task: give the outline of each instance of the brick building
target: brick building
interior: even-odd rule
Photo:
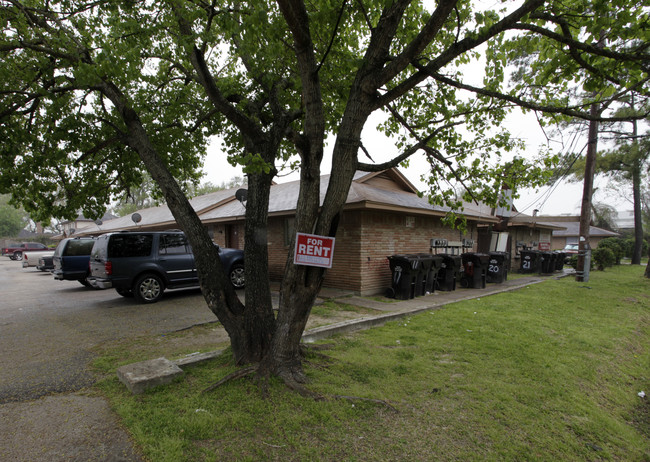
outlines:
[[[359,294],[381,293],[390,286],[391,276],[387,255],[430,252],[430,239],[437,238],[459,241],[466,239],[478,240],[478,225],[498,224],[497,217],[468,207],[463,212],[467,221],[467,227],[464,234],[443,225],[441,220],[449,210],[429,204],[427,199],[419,197],[416,189],[396,168],[377,173],[357,172],[351,186],[338,229],[332,268],[327,273],[324,286],[349,290]],[[270,197],[268,229],[269,267],[271,280],[278,280],[282,278],[291,240],[295,232],[293,225],[299,188],[299,181],[272,185]],[[191,203],[208,230],[214,242],[224,247],[243,248],[244,236],[245,205],[235,199],[235,190],[226,190],[191,199]],[[97,234],[117,230],[159,230],[179,227],[165,206],[139,211],[140,220],[136,225],[129,216],[103,223],[100,230],[96,225],[80,230],[76,234]],[[330,175],[321,178],[321,201],[324,197]]]

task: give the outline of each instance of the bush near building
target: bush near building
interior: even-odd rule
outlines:
[[[600,241],[596,250],[601,249],[609,249],[613,253],[614,259],[615,264],[619,265],[621,263],[621,259],[626,256],[626,244],[624,239],[615,237],[609,237],[611,238],[606,238]],[[595,251],[594,256],[595,258]]]
[[[612,267],[615,263],[620,265],[620,260],[617,261],[617,256],[611,248],[600,246],[594,250],[592,256],[594,263],[599,271],[603,271],[607,267]]]

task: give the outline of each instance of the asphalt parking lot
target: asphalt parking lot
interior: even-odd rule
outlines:
[[[159,303],[148,305],[139,305],[131,298],[123,298],[113,290],[91,290],[74,281],[56,281],[51,274],[28,268],[22,268],[21,263],[0,257],[0,286],[2,290],[2,302],[0,306],[0,368],[0,403],[33,399],[52,393],[77,390],[92,383],[92,377],[87,371],[87,365],[92,359],[91,347],[106,341],[169,332],[216,320],[208,309],[198,289],[168,292]]]
[[[150,305],[139,305],[131,298],[123,298],[113,290],[96,290],[86,288],[76,281],[56,281],[51,274],[31,268],[22,268],[21,262],[13,261],[6,257],[0,257],[0,368],[0,460],[23,461],[141,460],[105,400],[86,392],[95,380],[89,366],[94,357],[93,348],[105,342],[148,335],[162,334],[217,320],[207,307],[198,289],[166,292],[161,302]]]

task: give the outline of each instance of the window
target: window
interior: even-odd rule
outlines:
[[[90,255],[92,249],[95,241],[92,239],[85,239],[81,240],[70,240],[65,248],[64,255],[67,256],[83,256]]]
[[[164,255],[173,255],[184,254],[188,253],[186,237],[182,234],[165,234],[160,236],[159,254]]]
[[[291,243],[292,239],[295,234],[295,217],[288,217],[290,218],[285,218],[284,223],[284,245],[288,247]]]
[[[153,239],[153,235],[149,234],[139,234],[125,235],[115,234],[110,237],[108,248],[108,254],[109,258],[131,257],[140,257],[149,256],[151,253]]]

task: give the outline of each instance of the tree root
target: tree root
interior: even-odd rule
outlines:
[[[277,374],[277,375],[289,389],[300,394],[303,397],[313,399],[317,401],[322,401],[329,398],[321,394],[308,389],[304,384],[307,378],[300,372],[286,370]],[[201,392],[206,393],[213,391],[229,381],[245,377],[261,371],[258,365],[253,365],[239,370],[232,373],[210,386]],[[340,400],[359,401],[382,405],[394,412],[400,412],[385,400],[342,395],[330,395],[331,398]],[[263,397],[268,398],[268,376],[259,376]]]
[[[218,388],[222,385],[232,380],[234,380],[253,374],[258,370],[257,366],[251,366],[244,368],[234,372],[225,377],[214,384],[203,390],[202,393],[207,393],[212,391]]]
[[[297,378],[292,374],[281,374],[280,377],[285,385],[291,390],[298,393],[302,396],[306,398],[310,398],[316,401],[321,401],[325,399],[322,395],[313,391],[308,389],[304,384],[305,383],[302,377]]]

